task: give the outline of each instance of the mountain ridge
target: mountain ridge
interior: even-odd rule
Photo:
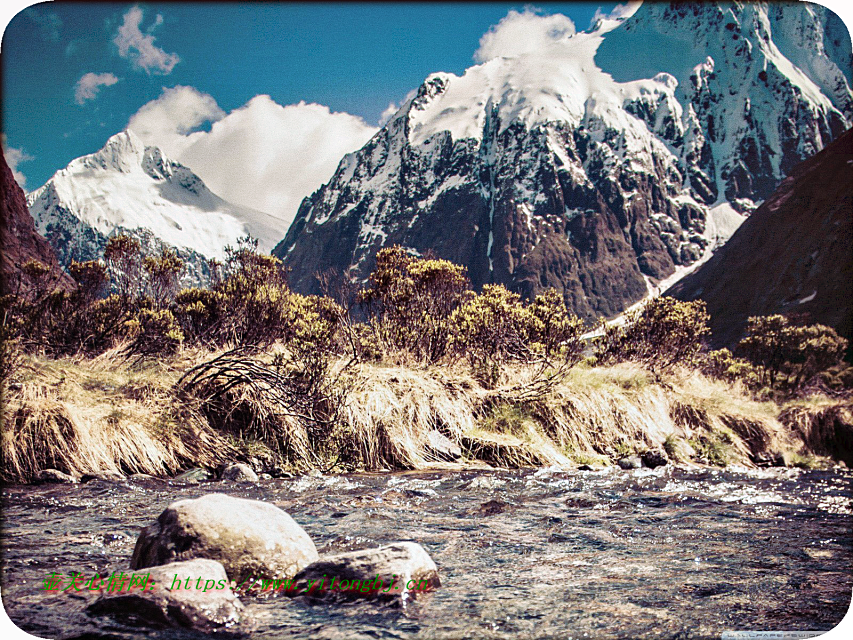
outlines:
[[[748,317],[775,314],[795,314],[807,321],[830,325],[849,340],[853,339],[853,211],[853,128],[819,153],[801,163],[767,200],[735,233],[729,241],[705,264],[664,293],[682,300],[703,299],[711,316],[712,345],[733,347],[742,336]]]
[[[796,163],[820,149],[846,128],[852,115],[850,86],[821,41],[813,44],[815,62],[806,72],[792,64],[772,42],[772,28],[782,31],[785,17],[812,28],[784,36],[790,50],[797,34],[827,37],[829,13],[811,5],[777,7],[705,4],[643,5],[632,16],[602,25],[599,29],[548,42],[537,50],[510,58],[495,58],[468,69],[462,76],[434,73],[363,148],[344,157],[332,179],[304,201],[284,240],[273,251],[291,270],[291,283],[298,292],[319,293],[315,274],[331,268],[364,281],[380,247],[398,243],[416,256],[429,250],[465,266],[476,288],[498,281],[528,297],[545,287],[557,287],[573,310],[586,318],[614,315],[646,295],[653,285],[707,256],[714,242],[708,235],[710,210],[727,202],[740,214],[752,212]],[[692,65],[685,79],[662,70],[649,78],[618,82],[595,63],[599,49],[615,34],[648,32],[661,22],[680,38],[696,38],[696,24],[705,24],[703,38],[714,46]],[[831,99],[807,75],[816,69],[828,76],[823,85],[841,82]]]

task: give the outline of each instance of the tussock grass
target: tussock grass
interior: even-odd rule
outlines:
[[[28,482],[40,469],[55,468],[75,475],[106,473],[168,475],[188,466],[214,467],[223,462],[255,455],[296,468],[351,469],[423,469],[439,464],[441,456],[429,448],[429,433],[436,430],[463,448],[464,462],[483,461],[502,467],[598,464],[653,447],[664,447],[674,459],[720,465],[734,463],[749,466],[764,452],[806,455],[813,451],[839,455],[838,433],[850,434],[850,404],[811,402],[786,408],[780,422],[778,405],[751,400],[742,388],[686,370],[659,377],[637,364],[626,363],[610,366],[576,366],[562,381],[531,394],[538,371],[520,366],[507,367],[497,388],[486,389],[472,377],[465,366],[413,366],[405,364],[332,363],[330,377],[346,399],[323,430],[292,413],[282,412],[269,402],[269,389],[246,383],[233,386],[213,406],[175,386],[185,371],[217,354],[187,349],[167,359],[130,360],[120,356],[121,347],[93,359],[73,358],[49,360],[28,355],[16,376],[16,386],[6,390],[2,451],[4,479]],[[274,350],[258,357],[272,359]]]
[[[40,469],[53,468],[74,475],[113,473],[118,474],[144,473],[163,476],[190,465],[215,466],[221,456],[230,454],[235,450],[204,421],[197,409],[185,403],[174,403],[170,388],[180,362],[148,361],[136,366],[121,358],[116,349],[93,359],[71,358],[52,360],[35,357],[27,357],[13,389],[4,390],[3,432],[0,447],[3,465],[2,474],[5,481],[31,481]]]
[[[796,464],[803,457],[802,453],[810,453],[842,460],[849,467],[853,467],[853,402],[849,399],[842,400],[826,398],[814,397],[807,400],[790,403],[784,407],[779,419],[803,440],[804,450],[799,452],[792,463]]]

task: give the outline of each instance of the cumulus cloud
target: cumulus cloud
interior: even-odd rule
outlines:
[[[2,149],[6,161],[12,171],[15,180],[22,189],[26,190],[26,178],[22,172],[18,169],[18,165],[23,162],[29,161],[34,158],[21,149],[7,146],[6,134],[2,134]]]
[[[327,106],[303,103],[281,106],[266,95],[256,96],[245,105],[225,115],[213,98],[190,87],[177,87],[164,90],[159,98],[146,104],[130,119],[128,126],[148,144],[160,146],[169,156],[191,168],[215,193],[232,202],[267,212],[283,220],[282,236],[295,215],[302,200],[330,179],[343,155],[361,147],[377,130],[352,114],[331,112]],[[213,122],[208,130],[197,130],[207,122]]]
[[[140,28],[143,17],[143,11],[138,6],[134,6],[124,14],[123,21],[113,41],[118,48],[120,56],[131,61],[135,67],[148,73],[168,75],[180,60],[178,55],[174,53],[167,53],[162,49],[154,45],[155,37],[149,33],[155,28],[162,24],[163,20],[162,16],[158,14],[153,25],[147,29],[148,33],[143,34]]]
[[[225,117],[225,113],[218,105],[212,96],[200,92],[192,87],[179,85],[171,88],[164,88],[160,97],[145,104],[131,117],[128,126],[143,140],[151,144],[155,144],[177,159],[183,150],[189,143],[189,134],[208,122],[215,122]]]
[[[84,104],[86,101],[95,99],[102,86],[110,86],[118,83],[118,78],[111,73],[105,73],[97,74],[90,72],[82,76],[75,85],[75,101],[80,105]]]
[[[381,113],[379,120],[379,126],[382,126],[389,121],[392,116],[396,113],[400,106],[393,102],[390,102],[387,108]]]
[[[576,32],[575,26],[571,19],[561,14],[541,15],[537,9],[526,8],[522,13],[512,10],[497,24],[481,37],[478,48],[474,55],[475,62],[484,62],[497,57],[515,57],[541,48],[544,43],[561,40],[572,35]]]

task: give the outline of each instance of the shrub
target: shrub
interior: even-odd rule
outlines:
[[[541,345],[545,355],[549,356],[560,353],[570,358],[573,362],[580,358],[583,347],[581,337],[583,330],[583,321],[573,314],[569,313],[562,295],[552,288],[536,296],[533,302],[529,305],[529,310],[533,317],[534,321],[531,326],[531,340]]]
[[[737,346],[749,361],[760,368],[763,382],[775,388],[781,388],[793,391],[799,389],[819,374],[839,365],[847,347],[847,340],[839,336],[832,328],[818,324],[802,326],[794,326],[787,317],[780,315],[749,317],[747,328],[747,335]]]
[[[146,257],[143,262],[144,269],[148,275],[148,283],[150,292],[155,304],[159,307],[167,305],[174,297],[178,288],[178,277],[184,265],[184,261],[178,257],[173,250],[164,248],[158,257]]]
[[[116,293],[124,299],[142,294],[141,246],[139,241],[125,234],[118,234],[109,238],[104,251],[104,256],[110,280],[114,285]]]
[[[627,314],[625,327],[605,326],[604,336],[598,340],[596,356],[602,362],[618,362],[628,360],[643,362],[652,368],[667,368],[675,364],[693,364],[703,344],[703,339],[711,333],[708,324],[709,318],[704,301],[681,302],[670,297],[659,297],[648,301],[640,310]]]
[[[446,354],[452,332],[449,316],[469,294],[465,269],[446,260],[413,258],[398,246],[382,249],[377,255],[375,268],[369,278],[369,286],[360,292],[357,299],[369,316],[380,341],[394,349],[410,351],[417,359],[435,363]]]
[[[169,310],[147,309],[141,309],[133,320],[129,321],[125,324],[128,337],[132,340],[126,351],[133,354],[146,355],[170,354],[175,352],[183,341],[184,337],[174,315]]]
[[[214,290],[223,297],[219,340],[232,340],[241,345],[256,345],[269,344],[283,337],[287,329],[286,324],[291,319],[285,308],[289,294],[286,282],[284,269],[280,260],[272,256],[257,254],[257,240],[247,237],[240,240],[237,248],[226,247],[226,277]]]
[[[521,302],[519,295],[508,290],[502,285],[485,285],[481,294],[477,295],[454,311],[449,321],[454,328],[453,348],[468,357],[475,375],[485,386],[492,386],[497,382],[500,366],[508,360],[530,361],[533,354],[529,346],[536,318]]]
[[[72,261],[68,269],[69,273],[78,285],[78,290],[84,302],[91,302],[98,298],[103,294],[109,279],[105,265],[98,261],[86,261],[82,263],[76,261]]]
[[[194,288],[180,290],[176,295],[174,303],[174,315],[187,341],[192,343],[207,342],[216,343],[221,326],[223,311],[225,304],[225,296],[218,291]]]
[[[707,375],[730,382],[741,381],[747,388],[756,389],[760,387],[762,382],[761,371],[745,359],[734,357],[730,349],[723,349],[707,352],[701,362],[701,370]]]

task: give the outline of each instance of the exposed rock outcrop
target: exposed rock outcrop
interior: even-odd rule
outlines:
[[[33,280],[21,270],[21,266],[31,260],[39,261],[50,270],[45,277],[51,284],[68,290],[74,287],[74,282],[61,268],[54,251],[48,241],[37,232],[34,221],[27,208],[25,194],[14,178],[13,174],[4,157],[0,153],[0,186],[2,186],[2,217],[0,217],[0,293],[14,292],[19,285],[24,289],[31,289],[34,284]]]

